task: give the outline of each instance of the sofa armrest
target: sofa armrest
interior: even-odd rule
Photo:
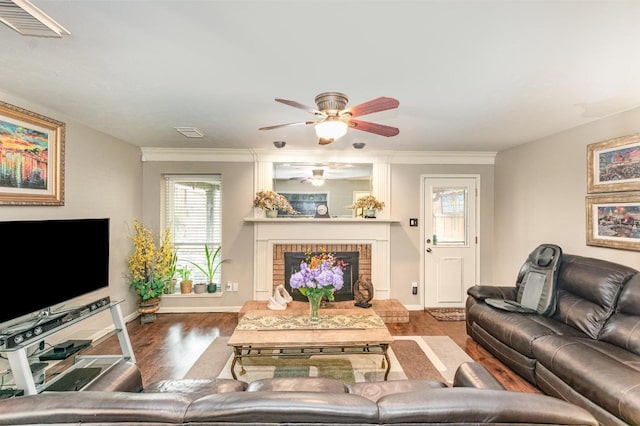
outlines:
[[[469,288],[467,292],[468,295],[478,300],[483,300],[487,298],[496,298],[512,300],[516,300],[517,292],[517,287],[497,286],[477,285]]]
[[[27,425],[134,425],[184,425],[184,415],[192,401],[177,393],[159,393],[151,394],[124,392],[83,391],[79,392],[73,391],[55,391],[0,400],[0,425],[6,426]]]
[[[502,390],[461,388],[432,389],[427,391],[387,395],[378,400],[379,424],[443,424],[447,423],[469,425],[473,424],[548,425],[585,425],[598,426],[598,421],[584,409],[560,399],[546,395]]]
[[[84,388],[83,391],[106,391],[113,392],[117,391],[138,393],[142,391],[143,387],[143,383],[141,373],[136,364],[130,361],[122,360],[112,366],[105,372]]]
[[[459,366],[454,375],[453,383],[453,387],[466,387],[486,389],[503,390],[505,389],[503,385],[482,365],[476,362],[465,362]]]

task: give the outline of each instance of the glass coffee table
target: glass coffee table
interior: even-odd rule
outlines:
[[[266,310],[250,310],[242,317],[228,342],[233,349],[234,356],[231,366],[232,378],[237,379],[235,368],[238,363],[241,367],[240,375],[245,373],[242,363],[243,358],[256,357],[266,358],[276,356],[280,358],[323,355],[338,355],[361,354],[382,356],[382,368],[385,368],[384,381],[388,378],[390,367],[388,352],[389,346],[394,340],[381,317],[371,310],[357,309],[320,309],[320,323],[311,323],[308,319],[308,313]]]

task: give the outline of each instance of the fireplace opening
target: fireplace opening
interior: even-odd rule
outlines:
[[[359,252],[334,252],[334,256],[347,264],[343,269],[343,277],[344,283],[343,288],[334,292],[335,301],[349,301],[354,300],[354,291],[353,287],[359,276]],[[292,289],[289,283],[291,275],[299,271],[301,262],[305,260],[305,252],[284,252],[285,274],[285,281],[284,285],[286,290],[290,293],[293,299],[299,301],[307,301],[306,296],[302,295],[298,289]]]

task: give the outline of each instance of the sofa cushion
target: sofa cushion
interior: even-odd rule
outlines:
[[[407,392],[421,391],[431,389],[446,388],[448,384],[433,380],[416,380],[407,379],[403,380],[392,380],[381,382],[360,382],[347,385],[349,393],[360,395],[375,402],[385,395]]]
[[[244,391],[247,387],[247,383],[243,381],[230,379],[188,379],[162,380],[148,385],[144,390],[145,393],[177,393],[185,395],[190,395],[192,399],[209,394],[218,393]]]
[[[622,287],[637,271],[631,268],[618,264],[598,259],[564,254],[558,277],[558,298],[557,309],[554,318],[583,332],[593,339],[597,338],[606,321],[613,312]]]
[[[195,424],[213,422],[263,424],[302,423],[337,424],[351,424],[378,423],[378,408],[376,403],[358,395],[343,393],[331,393],[278,391],[262,392],[236,392],[208,395],[197,400],[192,403],[185,417],[185,424]]]
[[[634,353],[640,356],[640,274],[637,274],[627,282],[621,292],[615,312],[605,324],[599,337],[599,340],[611,343]]]
[[[640,424],[640,360],[640,356],[612,344],[587,338],[570,338],[566,336],[544,336],[534,341],[534,352],[538,363],[554,374],[578,393],[594,403],[621,418],[632,420],[631,424]]]
[[[628,426],[629,422],[625,422],[615,415],[606,410],[577,392],[569,385],[557,377],[554,373],[550,371],[542,364],[538,364],[535,370],[537,387],[546,394],[569,402],[586,409],[599,421],[601,425],[614,426]]]
[[[347,386],[342,382],[336,379],[319,377],[278,377],[276,378],[259,379],[251,382],[247,387],[247,392],[266,391],[283,391],[322,392],[347,393]]]
[[[506,344],[525,356],[532,358],[533,356],[531,345],[533,341],[540,336],[557,334],[582,335],[574,329],[550,318],[536,314],[527,314],[507,312],[482,303],[477,303],[469,308],[467,315],[472,323],[479,326],[498,340]]]

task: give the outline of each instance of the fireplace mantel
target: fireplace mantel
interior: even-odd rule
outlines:
[[[267,300],[273,296],[273,262],[274,244],[298,244],[302,246],[306,244],[371,244],[371,280],[374,286],[376,300],[385,300],[390,298],[390,229],[393,224],[400,221],[392,219],[332,218],[245,218],[246,222],[254,224],[254,286],[253,291],[255,300]]]
[[[298,217],[276,218],[265,218],[250,217],[243,219],[247,222],[283,223],[284,224],[298,224],[301,222],[311,222],[314,224],[327,224],[343,222],[363,224],[372,224],[387,223],[389,224],[401,222],[397,219],[393,219],[377,218],[373,219],[353,218],[314,218],[304,217],[296,218]]]

